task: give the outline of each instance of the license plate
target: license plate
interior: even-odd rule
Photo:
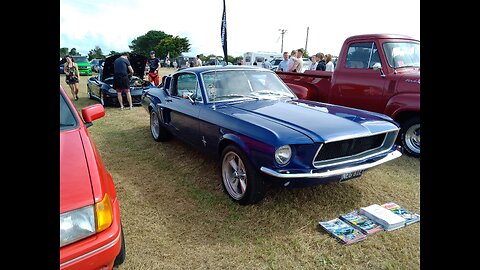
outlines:
[[[361,176],[364,170],[358,170],[360,171],[349,172],[351,173],[346,173],[342,175],[341,176],[340,180],[338,181],[344,181]]]

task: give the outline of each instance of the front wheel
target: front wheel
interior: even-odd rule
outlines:
[[[401,143],[404,150],[406,154],[415,157],[420,157],[420,119],[417,115],[405,121],[402,125],[400,132]]]
[[[222,151],[221,168],[222,185],[224,190],[233,201],[243,205],[254,204],[262,200],[265,196],[265,185],[263,179],[256,169],[253,166],[248,158],[241,149],[234,145],[229,145]]]

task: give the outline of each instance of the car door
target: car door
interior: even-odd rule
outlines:
[[[165,99],[165,103],[161,105],[164,122],[172,133],[189,143],[197,146],[202,142],[196,139],[198,136],[198,119],[200,107],[201,95],[198,96],[199,89],[197,77],[194,73],[179,73],[172,77],[169,89],[170,96]]]
[[[88,86],[92,95],[93,95],[96,97],[100,97],[100,82],[98,79],[98,75],[94,77],[90,77],[88,80]]]
[[[349,44],[348,50],[345,61],[344,66],[335,69],[335,82],[332,88],[332,93],[337,93],[332,98],[331,103],[357,108],[378,112],[382,112],[385,105],[383,97],[384,93],[384,88],[386,80],[380,76],[380,71],[372,69],[375,63],[381,63],[382,65],[376,43],[372,41],[366,41]]]

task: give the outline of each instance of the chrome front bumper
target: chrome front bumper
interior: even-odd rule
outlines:
[[[260,169],[262,172],[271,176],[279,178],[325,178],[343,175],[344,174],[368,169],[389,161],[399,157],[403,154],[398,150],[395,150],[384,157],[378,160],[368,163],[366,163],[350,167],[343,168],[314,173],[312,170],[310,173],[295,173],[279,172],[263,166]]]

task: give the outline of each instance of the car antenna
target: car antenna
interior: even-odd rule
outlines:
[[[213,104],[212,109],[215,110],[216,110],[216,103],[215,98],[216,100],[216,95],[217,75],[216,70],[217,72],[217,63],[218,59],[217,61],[218,56],[215,56],[214,69],[214,82],[213,87],[214,85],[213,100]]]

